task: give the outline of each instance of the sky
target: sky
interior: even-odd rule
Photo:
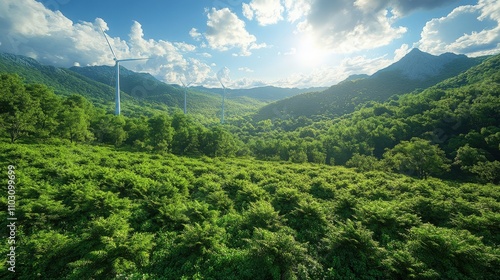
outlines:
[[[414,48],[436,55],[449,52],[473,57],[500,53],[500,1],[494,0],[190,0],[0,0],[0,51],[28,56],[37,59],[40,63],[62,67],[105,65],[114,66],[113,55],[100,29],[104,30],[118,59],[149,57],[149,60],[124,62],[120,64],[131,70],[149,73],[166,83],[195,85],[209,87],[220,87],[219,79],[228,88],[250,88],[260,86],[294,87],[303,88],[331,86],[354,74],[371,74],[397,61]]]

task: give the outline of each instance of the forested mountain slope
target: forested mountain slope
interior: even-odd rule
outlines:
[[[80,94],[92,102],[97,106],[111,112],[114,110],[114,68],[105,66],[95,67],[82,67],[80,71],[75,71],[76,68],[66,69],[43,65],[28,57],[4,53],[0,53],[0,72],[18,74],[28,83],[37,83],[46,85],[54,89],[56,94],[68,96],[72,94]],[[183,89],[160,82],[149,74],[134,72],[121,67],[122,113],[129,116],[136,114],[151,115],[159,111],[168,111],[172,113],[175,109],[183,109],[184,93]],[[199,119],[208,122],[217,122],[220,118],[221,96],[189,90],[187,107],[190,113],[197,115]],[[244,115],[254,111],[266,103],[246,97],[237,97],[227,101],[226,112],[228,118]]]
[[[495,56],[464,73],[422,91],[399,96],[383,103],[371,102],[352,113],[339,118],[316,121],[303,117],[254,123],[243,118],[221,125],[204,125],[189,115],[159,111],[152,115],[113,116],[80,95],[57,96],[47,85],[26,83],[15,74],[0,74],[0,162],[4,167],[9,191],[15,191],[15,210],[0,212],[0,219],[16,218],[15,275],[6,269],[12,264],[0,262],[1,279],[177,279],[496,279],[500,272],[500,198],[498,190],[500,178],[500,56]],[[7,210],[13,198],[0,195],[0,207]],[[0,246],[0,255],[13,254],[10,246]],[[11,235],[12,229],[1,234],[5,241]]]
[[[262,87],[258,87],[246,89],[226,89],[226,93],[230,97],[246,96],[255,99],[266,102],[275,101],[279,100],[300,94],[310,92],[325,90],[326,88],[319,87],[305,88],[283,88],[271,86],[264,86]],[[196,87],[192,87],[195,89],[200,91],[211,92],[218,94],[222,94],[223,90],[222,88],[214,88]]]
[[[304,117],[260,121],[256,123],[241,121],[231,129],[248,144],[253,154],[259,158],[287,160],[298,162],[306,161],[354,166],[368,170],[390,168],[416,175],[415,165],[409,167],[404,163],[423,158],[419,154],[434,146],[439,148],[445,169],[438,172],[441,176],[458,177],[462,178],[472,176],[482,180],[496,182],[500,181],[500,159],[500,55],[497,55],[459,75],[422,91],[397,96],[383,103],[370,102],[352,113],[338,118],[315,121]],[[412,152],[416,158],[399,159],[399,165],[390,161],[394,153],[410,155]]]
[[[120,71],[120,87],[122,91],[139,100],[161,103],[173,108],[183,108],[184,104],[184,88],[177,85],[171,85],[160,81],[147,73],[139,73],[131,71],[121,66]],[[221,95],[210,92],[199,91],[194,88],[187,88],[188,100],[187,107],[188,111],[197,114],[215,115],[220,114],[221,100]],[[227,103],[227,118],[236,115],[243,115],[265,105],[267,103],[248,97],[241,97],[228,95],[226,99]],[[91,67],[72,67],[70,70],[102,83],[108,84],[114,87],[115,81],[115,68],[107,66],[93,66]]]
[[[424,89],[446,79],[454,76],[481,62],[485,58],[469,58],[463,55],[457,55],[449,53],[435,56],[414,49],[399,61],[388,67],[377,72],[369,77],[354,80],[348,79],[323,91],[303,94],[275,102],[260,109],[253,119],[258,120],[282,118],[296,118],[300,116],[319,119],[337,117],[353,111],[359,105],[369,101],[383,102],[393,95],[408,93],[418,89]]]

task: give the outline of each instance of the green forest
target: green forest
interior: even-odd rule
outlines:
[[[225,124],[201,120],[179,110],[137,102],[135,106],[148,106],[136,114],[115,116],[102,104],[82,93],[59,94],[51,85],[30,82],[15,73],[0,72],[0,158],[3,180],[16,188],[16,274],[10,273],[7,262],[0,263],[0,278],[7,279],[495,279],[500,275],[500,56],[494,56],[460,74],[429,87],[379,100],[363,96],[363,102],[349,101],[344,105],[351,111],[340,114],[322,110],[317,114],[307,113],[291,116],[276,112],[263,118],[258,112],[230,116]],[[0,197],[0,208],[8,210],[7,187]],[[0,249],[4,258],[11,250],[6,240]],[[9,213],[1,210],[0,219],[6,223]],[[2,231],[2,239],[8,240],[8,229]]]

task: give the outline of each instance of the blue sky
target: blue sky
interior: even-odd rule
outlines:
[[[143,0],[139,1],[115,0],[1,0],[0,5],[0,51],[30,56],[43,63],[63,67],[95,65],[114,65],[113,58],[99,27],[106,31],[118,58],[152,57],[149,61],[130,62],[121,64],[131,70],[148,72],[164,82],[179,84],[183,81],[189,84],[218,87],[217,72],[224,67],[230,70],[224,82],[229,88],[245,88],[267,85],[286,87],[309,87],[333,85],[353,74],[370,74],[397,61],[414,47],[436,55],[446,52],[451,52],[475,56],[500,53],[500,0],[336,0],[181,0]]]

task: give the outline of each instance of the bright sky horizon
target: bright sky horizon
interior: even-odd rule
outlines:
[[[124,62],[122,66],[135,71],[147,72],[166,83],[179,84],[184,83],[218,88],[217,72],[227,67],[224,82],[227,88],[249,88],[259,86],[297,87],[301,88],[331,86],[354,74],[371,74],[397,61],[413,48],[437,55],[447,52],[475,56],[500,53],[500,0],[337,0],[185,0],[181,1],[159,0],[126,1],[114,0],[1,0],[0,5],[0,51],[28,56],[46,64],[62,67],[98,65],[114,65],[113,57],[100,28],[104,29],[118,59],[152,57],[148,61]]]

